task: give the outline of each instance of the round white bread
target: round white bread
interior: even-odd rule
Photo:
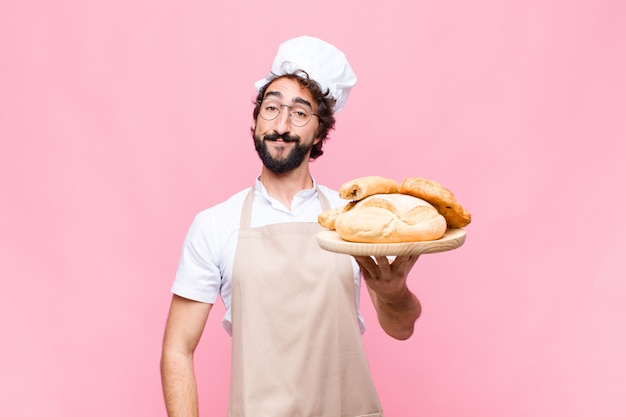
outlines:
[[[336,216],[334,220],[334,228],[342,239],[348,241],[366,243],[390,243],[424,241],[436,240],[443,236],[447,228],[446,220],[431,204],[419,198],[403,194],[376,194],[359,201],[350,209]]]

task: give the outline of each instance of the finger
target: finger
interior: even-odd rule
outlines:
[[[408,255],[406,256],[398,256],[392,263],[392,267],[407,267],[410,269],[412,268],[419,258],[419,255]]]
[[[376,268],[376,265],[374,261],[371,257],[367,256],[354,256],[355,261],[356,261],[360,268],[362,273],[365,275],[368,274],[368,278]]]
[[[384,273],[391,270],[389,259],[385,256],[378,256],[374,258],[379,269]]]
[[[354,258],[358,265],[362,268],[371,268],[376,267],[376,264],[374,260],[369,256],[354,256]]]

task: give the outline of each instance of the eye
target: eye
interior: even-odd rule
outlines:
[[[308,117],[309,113],[306,109],[300,108],[294,108],[291,113],[294,116],[301,119],[306,118]]]

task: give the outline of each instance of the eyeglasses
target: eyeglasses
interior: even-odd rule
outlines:
[[[277,118],[281,112],[282,108],[285,107],[289,108],[289,117],[291,124],[297,127],[302,127],[309,123],[313,115],[318,115],[312,111],[306,104],[296,104],[292,105],[282,104],[276,100],[266,99],[261,102],[259,114],[264,120],[271,121]]]

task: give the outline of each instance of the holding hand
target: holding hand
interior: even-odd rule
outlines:
[[[401,340],[408,339],[413,333],[414,324],[421,312],[421,306],[418,299],[408,288],[406,282],[409,273],[420,255],[409,255],[407,256],[398,256],[391,263],[387,257],[354,256],[360,268],[377,313],[379,322],[384,331],[392,337]]]

